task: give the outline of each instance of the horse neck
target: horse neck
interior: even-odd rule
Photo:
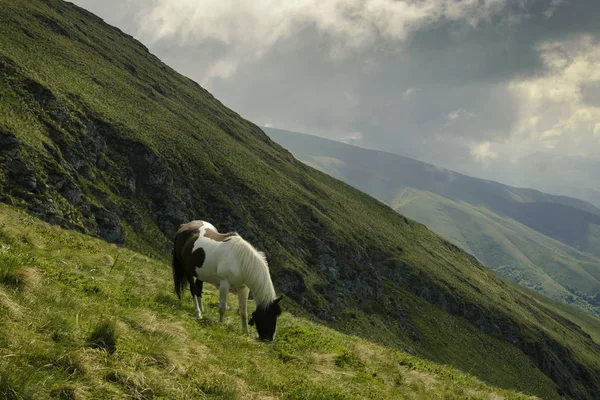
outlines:
[[[274,287],[271,280],[266,260],[248,243],[240,237],[235,239],[234,248],[235,256],[237,263],[240,268],[245,279],[245,284],[249,288],[258,307],[265,307],[274,300],[276,296]]]

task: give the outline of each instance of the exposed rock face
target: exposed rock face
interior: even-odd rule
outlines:
[[[413,341],[417,345],[419,345],[421,340],[421,335],[420,331],[416,328],[409,322],[407,318],[406,313],[396,301],[391,297],[389,297],[388,300],[392,309],[391,315],[396,315],[397,322],[400,329],[405,332]]]
[[[92,211],[98,227],[98,232],[99,236],[112,243],[123,243],[124,239],[124,234],[119,217],[116,213],[100,207],[92,206]]]
[[[130,225],[133,231],[140,232],[143,228],[143,219],[137,207],[149,207],[158,226],[167,237],[172,237],[180,224],[188,220],[189,216],[181,200],[171,195],[174,172],[149,148],[136,142],[125,140],[122,132],[91,115],[85,115],[73,108],[67,101],[58,99],[48,88],[20,74],[12,61],[2,55],[0,59],[0,71],[10,74],[15,83],[23,88],[31,105],[43,111],[38,114],[39,121],[47,128],[49,141],[43,143],[48,157],[35,163],[44,169],[38,173],[29,159],[23,156],[23,146],[15,135],[0,128],[0,164],[5,176],[0,182],[4,202],[23,201],[32,213],[48,221],[97,235],[110,242],[119,244],[124,242],[123,222]],[[72,210],[67,216],[60,210],[66,207]],[[56,199],[69,205],[58,206],[54,203]],[[106,190],[119,197],[116,202]]]
[[[38,184],[34,168],[29,164],[25,162],[19,140],[13,135],[0,129],[0,157],[2,157],[7,168],[8,176],[9,180],[14,182],[23,189],[29,192],[34,192],[38,188]]]
[[[137,210],[137,209],[134,205],[123,210],[123,216],[127,222],[131,225],[135,232],[141,232],[143,228],[143,219]]]
[[[303,278],[300,273],[294,270],[287,269],[283,269],[274,276],[274,280],[278,289],[294,300],[300,302],[302,301],[302,297],[306,290],[306,285]]]

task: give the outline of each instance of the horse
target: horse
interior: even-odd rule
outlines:
[[[251,327],[255,325],[261,340],[272,341],[275,334],[277,319],[282,312],[280,304],[281,297],[277,297],[270,276],[265,254],[259,251],[235,232],[221,233],[208,221],[194,220],[180,226],[175,236],[172,254],[172,266],[175,291],[179,300],[187,280],[194,301],[196,318],[202,319],[203,306],[202,301],[203,282],[207,282],[220,289],[219,322],[222,326],[226,307],[227,295],[231,287],[236,289],[239,302],[242,330],[248,335],[249,329],[246,321],[247,315],[247,301],[250,290],[257,306],[248,323]]]

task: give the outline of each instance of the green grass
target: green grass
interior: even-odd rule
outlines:
[[[284,315],[281,333],[296,325],[340,339],[331,328],[387,346],[382,352],[395,354],[393,349],[407,349],[423,358],[455,366],[493,385],[551,399],[560,397],[559,391],[588,398],[600,389],[600,360],[597,344],[558,313],[514,289],[467,254],[418,223],[405,218],[381,202],[295,160],[291,154],[270,140],[259,128],[227,108],[197,84],[171,70],[130,37],[68,3],[55,0],[0,0],[0,135],[20,140],[19,157],[35,176],[39,186],[32,191],[9,168],[18,160],[15,155],[0,154],[0,181],[2,200],[54,223],[99,236],[107,214],[118,221],[108,228],[122,228],[124,248],[103,251],[72,233],[51,234],[49,244],[25,233],[7,233],[9,246],[29,245],[27,252],[4,252],[3,266],[14,262],[19,268],[5,268],[6,287],[1,298],[10,318],[42,319],[31,326],[15,324],[0,340],[17,340],[4,368],[17,361],[26,369],[6,382],[29,378],[32,386],[74,373],[45,367],[69,352],[48,345],[50,340],[74,344],[89,358],[90,384],[140,397],[180,390],[178,398],[194,388],[215,396],[230,396],[239,376],[251,390],[328,397],[357,393],[355,385],[368,378],[369,362],[341,338],[331,361],[333,369],[352,372],[324,393],[313,382],[328,375],[310,370],[297,378],[295,360],[308,360],[305,350],[267,347],[231,334],[239,331],[235,319],[223,331],[209,322],[201,329],[190,319],[191,303],[176,304],[170,290],[168,266],[172,235],[179,223],[195,217],[210,220],[221,230],[235,229],[266,253],[277,290],[285,294],[285,310],[329,326],[317,328]],[[253,365],[238,367],[232,349],[249,349],[258,360],[276,354],[279,361],[263,374],[253,374]],[[190,360],[205,353],[190,342],[209,346],[216,359],[224,358],[222,369],[210,372],[189,365]],[[184,380],[152,369],[162,363],[189,372]],[[35,289],[35,275],[53,283],[52,290]],[[297,286],[286,287],[285,271],[296,271]],[[57,395],[85,390],[82,385],[57,388]],[[144,333],[154,319],[164,328]],[[218,352],[226,334],[233,346]],[[163,345],[176,353],[172,366]],[[21,269],[23,257],[34,270]],[[38,329],[50,339],[38,340]],[[188,386],[185,379],[199,379],[194,385]],[[148,307],[155,311],[150,315],[140,312]],[[128,220],[128,210],[138,213]],[[22,328],[23,336],[12,334]]]
[[[588,254],[580,252],[556,240],[539,233],[511,219],[502,217],[484,208],[479,208],[463,203],[457,203],[432,193],[417,191],[413,189],[405,189],[398,195],[402,202],[394,202],[390,205],[397,211],[426,225],[435,232],[478,257],[482,262],[503,276],[554,299],[577,306],[589,312],[600,315],[600,308],[592,306],[585,299],[594,295],[600,286],[596,271],[600,263],[600,259]],[[577,288],[581,296],[571,292],[566,288]],[[405,192],[413,193],[412,199],[406,201]]]
[[[594,317],[588,313],[579,310],[566,304],[554,301],[534,291],[518,287],[518,290],[523,290],[529,295],[541,304],[551,309],[571,321],[582,327],[586,333],[590,335],[596,343],[600,343],[600,319]]]
[[[217,325],[217,292],[209,286],[205,296],[206,320],[199,323],[194,319],[191,300],[177,301],[173,292],[169,266],[128,250],[46,224],[5,206],[0,207],[0,397],[22,399],[47,398],[114,398],[123,396],[137,398],[254,398],[311,399],[394,398],[485,399],[494,398],[523,399],[528,397],[516,393],[491,387],[462,372],[351,336],[345,335],[285,312],[282,317],[274,344],[265,344],[242,334],[234,295],[229,298],[230,307],[224,327]]]

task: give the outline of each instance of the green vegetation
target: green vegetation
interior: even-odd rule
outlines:
[[[532,190],[512,188],[504,185],[469,177],[396,155],[354,147],[320,138],[273,129],[266,129],[272,138],[288,148],[300,159],[308,164],[350,184],[389,204],[396,211],[426,225],[430,229],[475,256],[484,264],[493,269],[502,276],[557,300],[571,304],[596,315],[600,315],[600,283],[600,258],[596,255],[580,251],[556,239],[534,230],[541,225],[520,213],[540,214],[534,207],[543,208],[553,204],[564,214],[541,216],[557,227],[572,216],[575,220],[582,212],[590,212],[592,222],[599,210],[586,203],[573,199],[547,195]],[[600,225],[581,224],[583,240],[579,247],[587,248],[589,243],[596,243]],[[523,204],[530,208],[519,211]]]
[[[0,0],[0,200],[56,224],[100,237],[125,247],[107,249],[72,233],[56,232],[39,240],[14,222],[2,240],[12,249],[3,253],[3,309],[14,321],[6,325],[11,331],[0,337],[14,352],[4,359],[7,385],[24,388],[56,383],[56,396],[75,396],[88,385],[126,392],[135,397],[201,393],[224,398],[245,391],[286,396],[334,397],[358,393],[361,380],[377,394],[396,391],[368,374],[377,362],[354,348],[359,339],[343,339],[329,327],[387,346],[374,353],[399,355],[389,348],[407,349],[423,358],[453,366],[492,385],[556,400],[563,395],[586,399],[600,392],[600,350],[584,330],[530,296],[520,293],[463,251],[373,198],[298,161],[255,126],[221,104],[200,86],[170,69],[129,36],[69,3],[56,0]],[[285,315],[280,333],[284,343],[298,343],[287,331],[295,327],[317,331],[334,342],[323,361],[325,373],[300,368],[313,351],[303,344],[313,339],[299,338],[298,348],[265,346],[235,335],[238,323],[233,321],[222,331],[209,322],[201,329],[190,319],[191,303],[177,304],[169,290],[168,258],[173,234],[180,223],[195,218],[211,220],[221,231],[235,229],[267,254],[276,289],[285,295],[285,311],[328,324],[328,328],[317,327]],[[240,349],[272,361],[273,350],[279,360],[259,374],[252,362],[237,366]],[[190,363],[196,356],[223,360],[220,369],[203,369]],[[56,380],[87,370],[89,382],[65,385]],[[328,372],[342,376],[336,388],[319,389]],[[395,365],[388,374],[376,372],[386,382],[395,382]],[[72,350],[48,345],[49,341],[75,344]],[[25,369],[16,375],[9,373],[16,360]],[[76,365],[53,369],[56,362]],[[34,224],[23,215],[22,226]],[[232,346],[221,346],[227,337]],[[17,385],[28,376],[27,385]]]
[[[559,314],[574,323],[580,326],[598,343],[600,343],[600,319],[597,318],[587,313],[565,304],[557,302],[532,290],[517,286],[513,283],[510,283],[515,286],[516,291],[517,290],[523,291],[541,304]]]
[[[335,399],[372,398],[488,399],[493,398],[524,399],[528,396],[490,387],[465,373],[351,336],[347,336],[287,313],[282,316],[275,344],[264,344],[241,333],[235,295],[230,296],[230,307],[224,327],[218,327],[218,293],[209,285],[205,298],[207,319],[199,323],[194,320],[191,298],[178,302],[173,292],[169,266],[128,250],[88,237],[43,223],[4,205],[0,206],[0,398],[21,399],[58,398],[62,399],[131,397],[140,399],[155,398]]]
[[[394,202],[390,205],[399,212],[423,223],[435,232],[476,256],[483,263],[505,277],[524,286],[531,288],[552,298],[568,303],[600,316],[600,307],[588,303],[585,299],[592,299],[594,294],[600,290],[600,283],[595,272],[600,267],[600,259],[592,255],[580,252],[556,240],[539,233],[511,219],[500,216],[484,208],[478,208],[465,203],[458,203],[429,192],[422,192],[411,189],[404,189],[399,193],[398,198],[406,198],[407,192],[411,194],[411,200],[399,203]]]

